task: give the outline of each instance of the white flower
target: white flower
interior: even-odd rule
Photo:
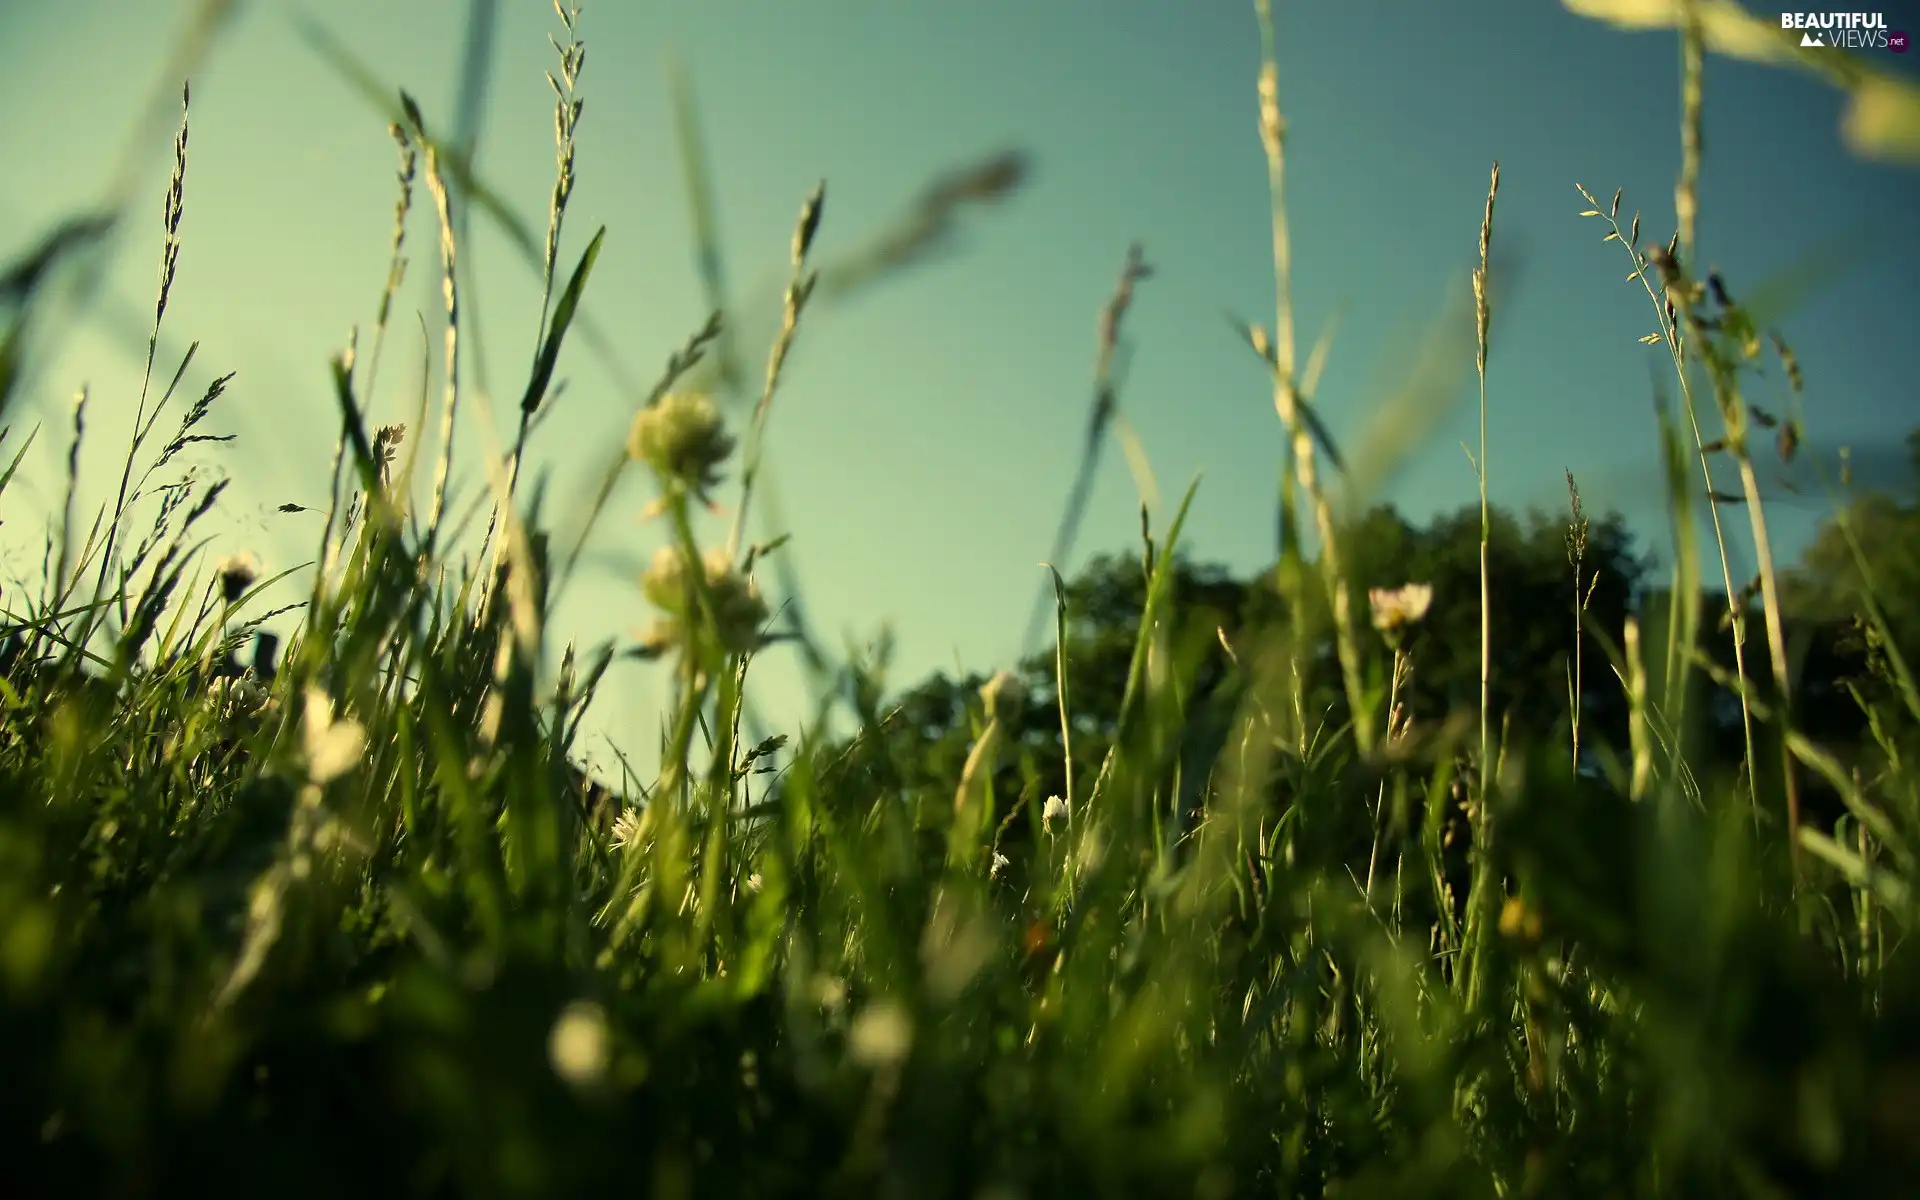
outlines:
[[[303,713],[303,741],[309,780],[316,785],[324,785],[346,774],[360,759],[366,747],[365,731],[352,719],[335,720],[331,698],[321,688],[310,686],[306,689]]]
[[[238,715],[257,712],[266,706],[270,697],[267,692],[249,677],[224,677],[212,681],[211,694],[216,703],[227,706],[233,714]]]
[[[1000,878],[1010,864],[1008,859],[1004,854],[996,852],[993,856],[990,868],[990,878]]]
[[[1043,825],[1050,833],[1056,820],[1065,820],[1068,816],[1068,808],[1065,800],[1057,795],[1050,795],[1045,802],[1042,813]]]
[[[1432,585],[1424,583],[1408,583],[1398,588],[1386,589],[1370,589],[1368,595],[1374,626],[1381,631],[1390,633],[1408,625],[1419,622],[1429,610],[1433,597]]]
[[[604,1077],[609,1061],[609,1031],[605,1012],[599,1005],[588,1001],[576,1001],[565,1009],[552,1027],[548,1047],[549,1059],[556,1073],[573,1086],[589,1086]]]

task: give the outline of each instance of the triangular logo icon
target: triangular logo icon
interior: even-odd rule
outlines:
[[[1803,37],[1800,45],[1802,47],[1820,47],[1824,48],[1825,44],[1821,36],[1811,32],[1803,33]]]

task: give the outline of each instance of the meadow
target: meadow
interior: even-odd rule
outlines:
[[[1920,504],[1846,494],[1847,462],[1830,464],[1835,509],[1806,571],[1774,559],[1760,470],[1800,452],[1802,383],[1777,298],[1697,264],[1704,67],[1709,52],[1784,62],[1783,30],[1710,4],[1676,6],[1682,163],[1667,229],[1610,183],[1567,188],[1569,230],[1618,256],[1576,287],[1629,287],[1662,358],[1662,443],[1648,448],[1673,515],[1663,578],[1628,589],[1618,527],[1586,513],[1571,475],[1564,521],[1532,535],[1552,573],[1550,600],[1519,592],[1519,527],[1487,502],[1487,412],[1500,387],[1500,167],[1491,165],[1470,289],[1416,360],[1431,376],[1368,444],[1338,446],[1314,410],[1327,347],[1296,336],[1275,13],[1255,0],[1264,69],[1248,88],[1271,183],[1275,312],[1239,333],[1272,374],[1280,549],[1272,570],[1229,588],[1183,554],[1187,494],[1163,528],[1142,505],[1140,544],[1073,579],[1051,574],[1025,659],[992,676],[897,688],[881,653],[835,654],[802,623],[787,565],[808,531],[754,540],[785,369],[822,286],[815,241],[835,217],[830,186],[797,198],[780,328],[771,346],[741,345],[718,311],[663,366],[575,519],[520,464],[583,341],[601,238],[568,226],[587,30],[576,9],[555,7],[555,177],[544,228],[521,225],[409,95],[358,77],[392,119],[397,193],[391,263],[367,327],[331,362],[334,488],[292,636],[271,636],[260,563],[208,555],[203,526],[228,483],[182,467],[209,449],[227,380],[185,395],[186,363],[154,361],[131,429],[63,431],[127,439],[113,500],[97,512],[5,513],[46,526],[39,593],[0,597],[0,1193],[49,1194],[876,1196],[1832,1196],[1897,1194],[1920,1167],[1920,971],[1903,938],[1920,912],[1920,690],[1913,677]],[[1480,499],[1443,548],[1409,552],[1349,498],[1416,449],[1417,407],[1458,382],[1478,394]],[[503,414],[465,376],[460,196],[540,266],[538,353]],[[662,545],[633,586],[645,632],[592,650],[554,644],[549,618],[624,479],[652,485],[645,520]],[[32,444],[23,371],[57,280],[118,214],[68,223],[0,275],[0,493]],[[1133,247],[1101,312],[1087,436],[1052,559],[1071,557],[1103,448],[1115,445],[1148,490],[1147,455],[1118,409],[1129,306],[1154,280],[1150,248]],[[633,659],[672,688],[656,769],[590,778],[576,748],[598,685]],[[861,280],[912,266],[958,211],[1019,187],[1024,164],[1008,157],[949,176],[859,270]],[[439,385],[379,375],[407,262],[440,280]],[[1911,148],[1920,110],[1909,85],[1844,66],[1861,152]],[[182,91],[150,347],[158,347],[183,242],[192,94]],[[799,728],[766,731],[752,699],[756,663],[797,657],[820,703]],[[455,434],[483,441],[483,502],[456,503]],[[407,424],[369,425],[381,386],[413,404]],[[1758,575],[1740,579],[1729,540],[1751,545]]]

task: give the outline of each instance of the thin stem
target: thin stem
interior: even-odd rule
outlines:
[[[1299,488],[1310,498],[1321,547],[1322,575],[1335,626],[1336,646],[1349,703],[1356,745],[1364,753],[1373,748],[1373,716],[1360,670],[1358,644],[1354,636],[1349,585],[1344,574],[1331,509],[1317,480],[1314,443],[1309,424],[1303,419],[1296,366],[1296,339],[1291,287],[1291,245],[1285,198],[1285,150],[1286,124],[1279,107],[1277,58],[1270,0],[1254,0],[1262,37],[1263,62],[1259,80],[1260,130],[1268,162],[1276,288],[1276,320],[1274,342],[1275,406],[1289,437]]]

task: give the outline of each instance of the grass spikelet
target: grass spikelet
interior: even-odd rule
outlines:
[[[1075,472],[1047,561],[1057,565],[1068,561],[1078,537],[1110,428],[1123,421],[1118,405],[1119,384],[1115,368],[1123,345],[1121,335],[1124,319],[1133,302],[1136,286],[1152,277],[1152,269],[1145,261],[1142,247],[1136,244],[1129,247],[1113,291],[1098,320],[1093,395]],[[1036,597],[1021,643],[1023,654],[1032,652],[1042,635],[1053,596],[1044,586]],[[1142,504],[1147,503],[1151,475],[1136,473],[1143,486]]]
[[[726,547],[729,558],[739,556],[754,488],[762,465],[766,424],[799,327],[800,320],[819,281],[818,271],[809,271],[810,252],[821,221],[825,196],[825,181],[820,182],[802,204],[791,243],[791,278],[785,293],[781,326],[768,354],[761,394],[753,410],[744,458],[741,497]]]
[[[112,559],[116,532],[130,502],[132,477],[140,450],[194,352],[190,349],[172,383],[149,414],[148,399],[159,335],[176,273],[182,244],[181,227],[184,214],[184,185],[186,177],[190,106],[190,88],[183,84],[181,95],[182,116],[174,142],[174,160],[164,203],[162,253],[154,315],[149,334],[148,347],[140,393],[125,463],[112,509],[95,589],[100,592]]]
[[[447,489],[453,464],[455,422],[460,394],[460,314],[456,248],[448,187],[438,146],[428,141],[425,162],[426,182],[434,203],[439,225],[443,299],[446,321],[444,338],[443,397],[437,437],[437,454],[428,511],[424,528],[430,545],[439,538],[445,509]],[[425,129],[417,106],[409,97],[406,102],[413,137],[426,142]]]
[[[1479,237],[1479,261],[1472,278],[1476,317],[1476,363],[1479,386],[1479,423],[1480,453],[1475,465],[1478,478],[1481,526],[1480,567],[1481,606],[1480,745],[1483,767],[1492,761],[1488,735],[1490,715],[1492,643],[1490,579],[1488,561],[1491,528],[1488,498],[1487,395],[1486,377],[1491,311],[1489,292],[1489,261],[1495,206],[1501,172],[1497,160],[1492,167],[1484,214]]]

